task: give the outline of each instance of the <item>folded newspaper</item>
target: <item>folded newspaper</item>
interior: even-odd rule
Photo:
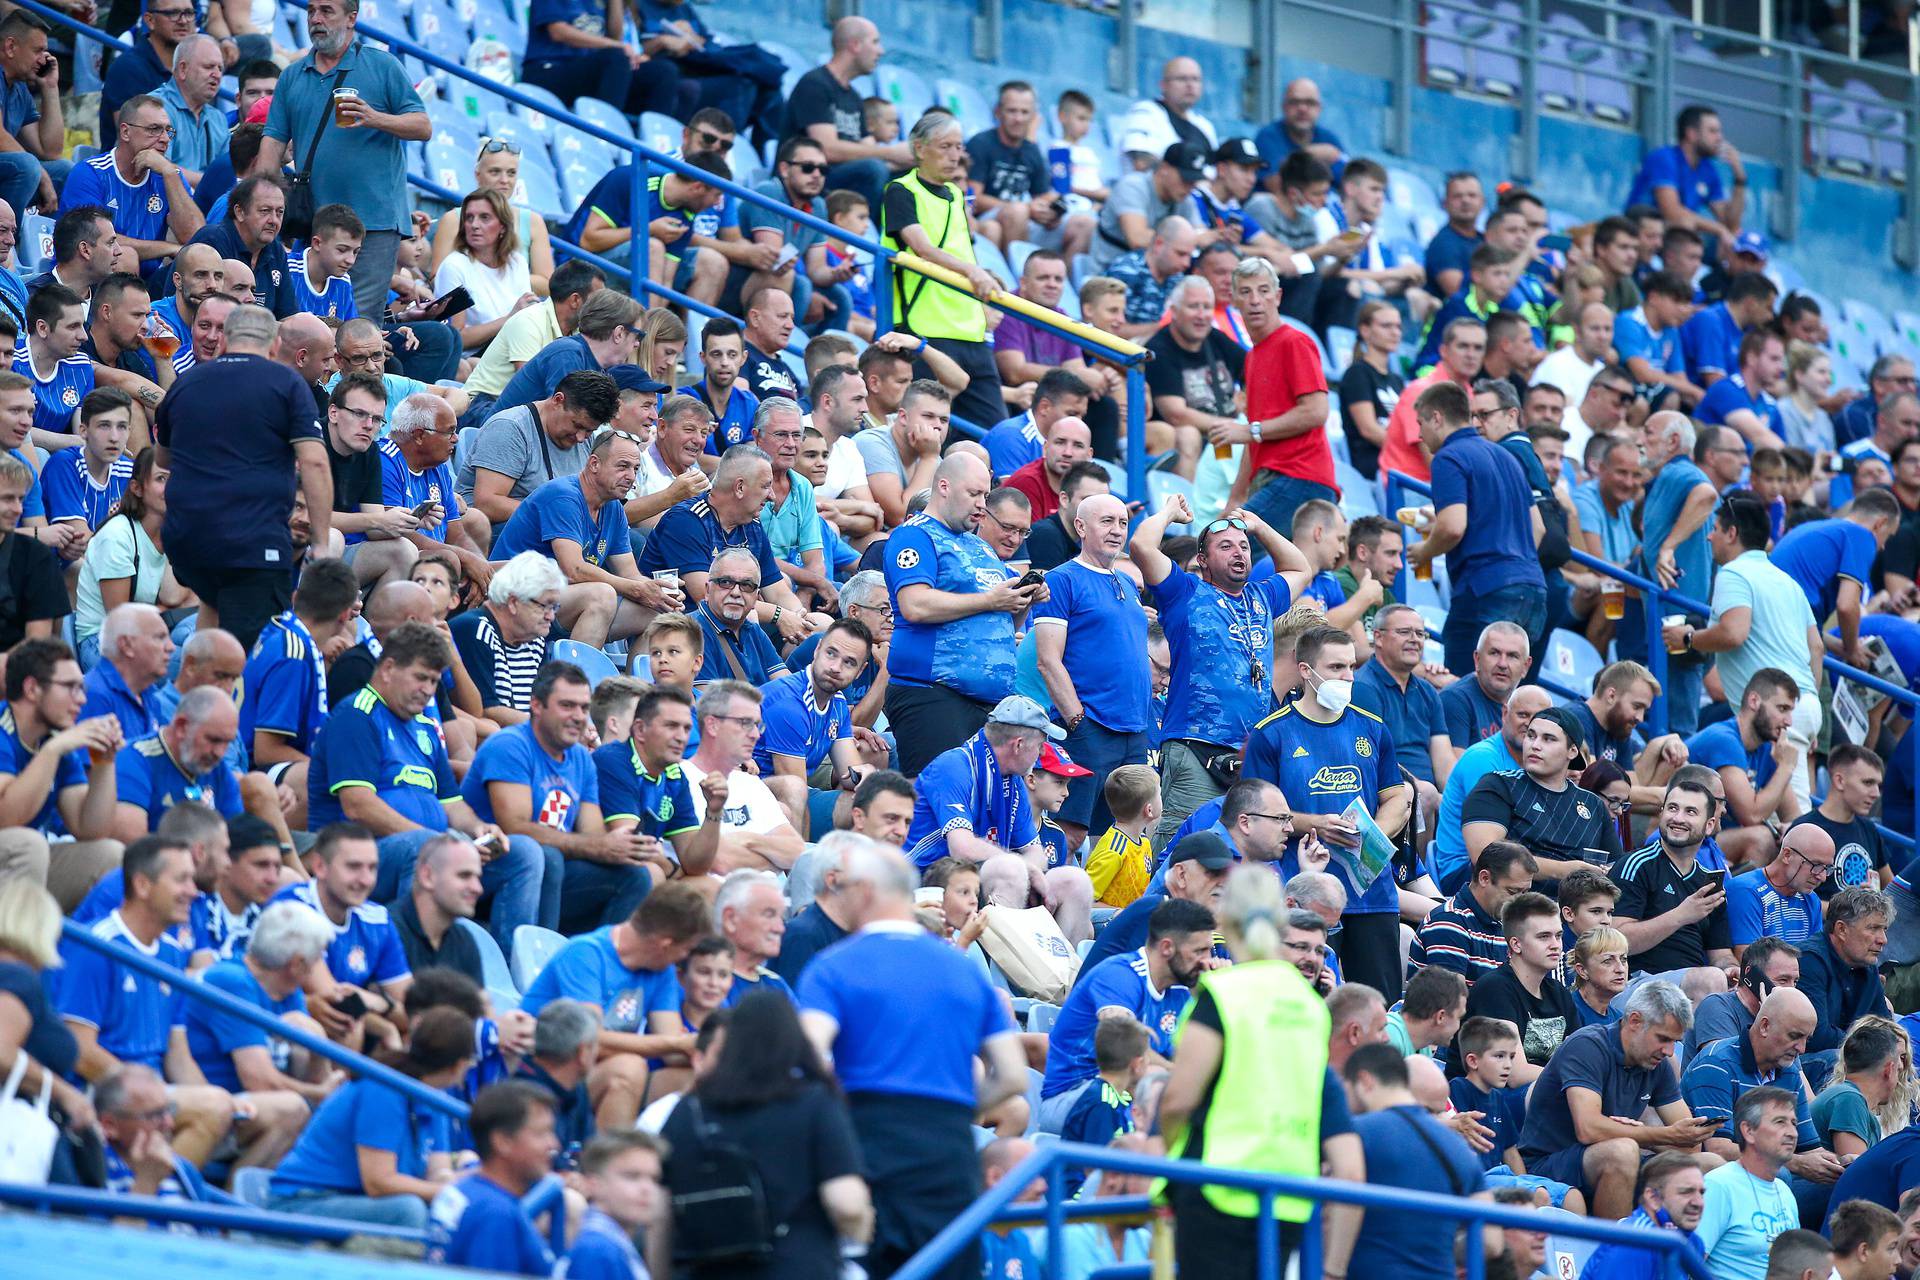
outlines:
[[[1328,842],[1326,846],[1331,854],[1331,865],[1339,867],[1358,893],[1363,893],[1390,867],[1395,851],[1393,841],[1381,830],[1363,804],[1357,798],[1339,815],[1357,829],[1361,838],[1358,847],[1351,848]]]
[[[1832,707],[1836,727],[1850,743],[1866,745],[1870,714],[1888,697],[1884,692],[1842,678],[1833,698]],[[1882,637],[1869,636],[1863,638],[1861,644],[1871,658],[1870,673],[1887,683],[1906,688],[1908,683]]]

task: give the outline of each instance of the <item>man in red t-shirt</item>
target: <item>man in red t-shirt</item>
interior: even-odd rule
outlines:
[[[1042,457],[1017,469],[1004,482],[1005,486],[1018,490],[1029,499],[1034,523],[1045,520],[1059,510],[1061,505],[1061,487],[1066,473],[1076,464],[1087,461],[1092,457],[1091,434],[1088,425],[1079,417],[1063,416],[1052,424],[1043,443]]]
[[[1431,480],[1431,460],[1423,449],[1413,406],[1428,387],[1449,380],[1469,390],[1482,369],[1488,338],[1483,322],[1466,315],[1451,321],[1443,332],[1437,364],[1426,376],[1406,386],[1388,422],[1379,460],[1379,478],[1384,485],[1389,471],[1398,471],[1422,481]]]
[[[1225,509],[1245,507],[1275,529],[1290,529],[1296,509],[1309,499],[1339,500],[1333,461],[1325,430],[1328,413],[1327,387],[1318,348],[1311,338],[1281,321],[1279,279],[1268,261],[1255,258],[1241,262],[1232,273],[1232,293],[1253,343],[1244,365],[1248,423],[1219,423],[1208,429],[1212,444],[1249,443]]]

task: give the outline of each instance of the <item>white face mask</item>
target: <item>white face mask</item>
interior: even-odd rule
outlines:
[[[1353,683],[1350,679],[1332,679],[1321,677],[1315,672],[1314,677],[1317,697],[1322,706],[1337,716],[1344,713],[1351,703]]]

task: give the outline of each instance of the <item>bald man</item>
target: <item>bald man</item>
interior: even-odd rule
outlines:
[[[393,629],[405,622],[423,622],[448,633],[445,621],[436,612],[432,597],[425,588],[411,581],[401,580],[384,583],[369,595],[363,613],[373,637],[343,651],[330,666],[327,681],[329,706],[339,706],[368,683],[377,664],[382,642]],[[439,685],[427,714],[442,724],[451,760],[470,760],[478,742],[475,721],[482,711],[482,699],[455,646],[451,666]]]
[[[311,312],[296,312],[280,322],[275,359],[295,370],[313,388],[317,411],[324,417],[329,400],[323,385],[335,370],[335,333]]]
[[[1066,745],[1072,760],[1092,772],[1072,778],[1067,799],[1055,817],[1075,849],[1086,835],[1100,837],[1112,824],[1103,785],[1115,767],[1146,763],[1152,694],[1151,669],[1140,657],[1146,652],[1147,622],[1136,582],[1114,568],[1129,538],[1126,504],[1109,494],[1097,494],[1082,500],[1073,519],[1080,554],[1046,574],[1046,595],[1030,615],[1039,671],[1058,719],[1068,730]]]
[[[1707,1142],[1704,1150],[1732,1162],[1740,1153],[1732,1114],[1740,1095],[1761,1084],[1781,1087],[1794,1094],[1799,1149],[1788,1163],[1787,1171],[1813,1182],[1830,1186],[1843,1170],[1834,1152],[1822,1148],[1810,1112],[1811,1092],[1797,1063],[1818,1023],[1812,1000],[1794,987],[1777,987],[1763,999],[1747,1035],[1717,1041],[1699,1050],[1688,1060],[1681,1082],[1684,1101],[1695,1116],[1719,1120],[1722,1126]]]
[[[1343,141],[1335,134],[1319,124],[1323,104],[1319,88],[1312,79],[1298,78],[1288,83],[1283,90],[1282,117],[1259,130],[1253,139],[1266,171],[1276,170],[1281,161],[1296,150],[1305,150],[1333,170],[1337,180],[1346,157]]]
[[[862,99],[852,82],[873,72],[885,51],[878,29],[868,18],[848,16],[837,20],[832,31],[832,51],[828,62],[807,72],[795,84],[787,100],[787,136],[804,135],[820,144],[828,164],[824,190],[849,189],[860,192],[877,218],[883,189],[893,173],[913,167],[914,155],[904,142],[881,144],[865,133]]]
[[[1210,156],[1219,141],[1214,126],[1207,118],[1194,110],[1205,92],[1204,76],[1198,62],[1188,57],[1174,57],[1163,65],[1159,98],[1134,103],[1121,125],[1121,146],[1137,170],[1151,169],[1171,146],[1183,142],[1200,148]]]
[[[942,459],[933,474],[931,495],[924,512],[895,530],[884,547],[882,569],[896,604],[896,625],[890,645],[886,715],[896,734],[902,770],[913,777],[938,754],[975,736],[995,704],[1014,690],[1015,622],[1046,594],[1043,582],[1022,586],[977,533],[992,483],[987,465],[968,452]]]
[[[1774,936],[1799,947],[1822,934],[1822,911],[1817,889],[1831,877],[1838,852],[1831,834],[1816,824],[1805,824],[1791,828],[1784,837],[1779,855],[1764,866],[1731,878],[1726,885],[1728,921],[1736,960],[1742,956],[1747,946],[1762,936]]]

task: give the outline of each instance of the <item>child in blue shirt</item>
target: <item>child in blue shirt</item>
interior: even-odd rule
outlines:
[[[828,238],[824,244],[829,267],[838,267],[844,262],[853,260],[857,264],[853,273],[843,284],[849,296],[854,317],[849,326],[852,332],[870,342],[875,335],[876,307],[872,287],[871,263],[862,262],[846,242]],[[830,192],[826,205],[828,222],[856,237],[870,236],[872,224],[870,208],[866,199],[857,192],[842,189]]]
[[[1047,853],[1049,870],[1059,867],[1079,865],[1075,850],[1069,843],[1065,830],[1051,818],[1066,802],[1073,778],[1091,776],[1092,771],[1072,761],[1062,749],[1051,743],[1044,745],[1038,762],[1025,778],[1039,830],[1039,839]]]
[[[1554,1205],[1585,1214],[1584,1198],[1579,1190],[1551,1180],[1527,1174],[1517,1148],[1524,1108],[1525,1090],[1509,1090],[1507,1084],[1520,1051],[1520,1035],[1514,1024],[1502,1019],[1475,1016],[1462,1025],[1454,1047],[1464,1074],[1450,1082],[1450,1098],[1456,1111],[1481,1113],[1481,1124],[1493,1132],[1493,1147],[1483,1155],[1483,1188],[1514,1186],[1547,1191]]]
[[[1082,1091],[1062,1124],[1061,1141],[1105,1148],[1116,1135],[1135,1131],[1131,1095],[1146,1071],[1150,1034],[1147,1027],[1134,1018],[1111,1016],[1101,1020],[1095,1032],[1095,1056],[1099,1074],[1098,1087]],[[1077,1196],[1089,1173],[1085,1168],[1075,1167],[1065,1170],[1065,1188],[1069,1197]]]
[[[662,1189],[664,1144],[655,1135],[636,1130],[602,1132],[584,1146],[578,1162],[589,1207],[564,1263],[567,1280],[649,1280],[654,1273],[633,1240],[642,1231],[648,1252],[662,1277],[670,1271],[669,1261],[659,1251],[668,1203]]]

